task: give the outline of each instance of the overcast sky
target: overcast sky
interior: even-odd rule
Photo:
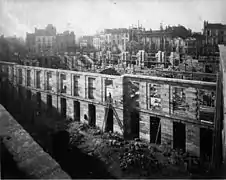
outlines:
[[[123,27],[127,28],[132,24],[138,24],[138,20],[146,29],[158,29],[161,22],[165,25],[175,25],[180,24],[195,31],[200,31],[203,27],[203,21],[226,23],[226,13],[225,9],[226,5],[226,0],[0,0],[0,34],[9,35],[25,36],[27,32],[33,32],[35,27],[39,28],[43,28],[48,24],[52,24],[56,26],[57,32],[61,32],[65,30],[73,30],[77,36],[78,35],[94,34],[97,30],[101,30],[105,28],[116,28]]]

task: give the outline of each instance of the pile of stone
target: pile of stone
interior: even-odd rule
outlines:
[[[162,165],[161,164],[157,158],[156,158],[154,153],[151,152],[145,144],[138,142],[131,142],[127,144],[126,144],[123,152],[121,153],[120,158],[120,166],[123,171],[131,170],[142,171],[151,172],[155,171],[155,172],[160,170]]]
[[[80,124],[78,128],[79,131],[86,131],[91,127],[89,125],[84,123],[85,124]]]
[[[128,171],[132,172],[134,171],[141,172],[148,176],[151,172],[152,173],[162,172],[163,169],[168,169],[168,168],[173,166],[174,167],[180,168],[180,172],[186,173],[187,171],[186,163],[185,162],[189,159],[189,155],[186,153],[181,152],[183,151],[177,151],[173,150],[170,148],[166,148],[162,146],[152,145],[148,145],[147,143],[141,142],[138,138],[133,141],[123,141],[121,140],[119,141],[115,139],[109,139],[108,144],[113,147],[119,148],[121,149],[119,158],[120,162],[120,168],[124,171]]]
[[[103,139],[116,140],[113,142],[117,142],[115,141],[120,142],[124,141],[124,140],[121,136],[121,135],[116,132],[112,133],[111,131],[109,132],[107,132],[103,133],[102,137]]]

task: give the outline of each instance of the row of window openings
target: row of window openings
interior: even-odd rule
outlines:
[[[185,103],[186,99],[185,93],[184,93],[182,88],[175,88],[173,95],[173,104],[172,109],[173,111],[176,110]],[[156,94],[156,90],[157,90],[155,86],[150,85],[150,108],[154,108],[153,107],[157,108],[161,107],[161,99],[159,96],[161,95]],[[94,93],[95,89],[93,85],[94,85],[95,78],[89,78],[88,81],[88,98],[90,99],[94,99]],[[214,100],[215,102],[214,95],[211,95],[214,97],[210,98],[209,97],[207,98],[203,97],[204,101],[205,102],[200,102],[201,104],[209,106],[214,106]],[[74,76],[74,96],[79,96],[78,78],[80,78],[76,76]],[[30,86],[30,78],[28,78],[27,81],[27,85]],[[28,71],[28,76],[26,77],[30,77],[30,71]],[[139,107],[139,102],[137,102],[137,106]],[[207,104],[203,103],[206,102],[207,102]],[[40,85],[40,81],[36,81],[39,82]],[[63,90],[62,93],[64,92]],[[180,100],[177,99],[179,98]],[[182,93],[179,93],[180,92]],[[206,100],[207,99],[209,100]]]
[[[89,78],[88,81],[88,90],[89,88],[88,94],[88,98],[93,99],[94,99],[94,91],[95,89],[94,84],[95,78]],[[79,92],[78,79],[79,78],[78,76],[74,76],[73,80],[74,88],[74,96],[79,96]],[[61,93],[66,93],[67,86],[63,84],[66,79],[66,75],[62,74],[61,75],[60,77],[61,81]],[[52,90],[52,86],[50,84],[50,79],[52,78],[52,74],[51,73],[47,73],[47,84],[46,89],[48,90]],[[37,80],[36,81],[36,88],[41,88],[41,84],[40,77],[41,73],[42,72],[38,71],[36,73]],[[27,86],[31,86],[31,72],[29,69],[27,72]],[[19,84],[22,84],[22,71],[19,71]]]
[[[43,42],[48,41],[46,42],[54,41],[54,38],[52,38],[52,40],[44,38],[38,38],[37,41],[39,41],[39,42],[43,40]]]
[[[95,79],[93,78],[89,78],[88,81],[88,98],[93,99],[94,97],[94,93],[93,93],[95,89],[94,84]],[[78,78],[80,77],[74,76],[73,80],[74,82],[74,96],[79,96]],[[66,87],[63,82],[65,79],[66,81],[66,76],[62,74],[61,77],[61,93],[66,93]],[[52,76],[51,73],[47,73],[47,90],[51,90],[53,88],[50,85],[49,81]],[[27,86],[30,86],[31,84],[31,72],[29,69],[27,72]],[[39,88],[40,88],[40,73],[38,70],[37,75],[37,82],[36,87]],[[156,90],[155,88],[153,89],[153,87],[150,87],[150,98],[156,97],[156,92],[154,97],[151,93],[152,89],[155,90]],[[20,74],[20,78],[18,79],[22,80],[21,71]],[[21,80],[19,83],[22,84]],[[182,101],[185,101],[186,100],[183,98],[181,98],[185,100]],[[178,91],[175,89],[176,90],[175,93]],[[183,97],[185,97],[184,95]]]
[[[225,34],[226,36],[226,31],[215,31],[215,32],[214,34],[214,31],[211,31],[207,30],[207,36],[211,36],[215,34],[217,37],[218,34],[224,35]]]
[[[185,88],[175,87],[174,88],[172,92],[172,99],[169,101],[172,101],[172,108],[173,112],[177,110],[184,109],[186,108],[186,95],[184,89]],[[158,92],[159,86],[156,84],[150,84],[149,87],[149,108],[154,109],[152,108],[157,109],[161,108],[161,96]],[[211,92],[211,95],[201,95],[203,92],[202,93],[200,92],[200,98],[199,103],[200,101],[200,105],[206,105],[204,106],[214,107],[215,99],[215,97],[214,92]],[[138,88],[131,97],[135,97],[137,94],[139,97],[139,88]],[[139,101],[137,98],[136,102],[136,106],[139,107]],[[137,87],[139,87],[139,83],[134,82],[134,85],[135,83]]]

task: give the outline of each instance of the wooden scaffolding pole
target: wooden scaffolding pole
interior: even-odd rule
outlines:
[[[157,144],[157,142],[158,138],[161,125],[161,119],[159,122],[157,134],[156,135],[155,144]]]

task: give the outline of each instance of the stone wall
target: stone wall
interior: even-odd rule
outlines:
[[[199,108],[197,107],[199,104],[199,95],[198,90],[203,89],[212,91],[216,91],[215,90],[216,83],[211,83],[207,86],[208,83],[195,81],[191,82],[187,80],[180,80],[174,79],[170,80],[165,78],[152,77],[136,76],[124,76],[124,85],[128,83],[128,81],[135,81],[139,83],[140,87],[139,105],[140,123],[140,138],[150,142],[150,116],[152,116],[160,118],[161,128],[161,144],[165,144],[173,148],[174,141],[173,143],[174,138],[173,129],[174,129],[173,122],[182,122],[185,126],[185,139],[184,139],[186,151],[198,156],[200,155],[200,134],[199,132],[201,127],[213,129],[213,124],[207,124],[200,121],[199,116]],[[184,110],[177,110],[173,109],[173,93],[174,87],[183,88],[185,95],[186,105]],[[148,88],[150,84],[158,84],[161,86],[156,88],[161,100],[161,107],[157,109],[152,108],[151,109],[149,105],[150,101],[150,93]],[[130,111],[129,106],[125,107],[124,105],[124,119],[130,118]],[[126,93],[128,87],[124,86],[125,90]],[[204,107],[207,108],[212,108],[210,107]]]
[[[211,91],[215,91],[216,84],[198,81],[194,81],[146,76],[136,75],[113,76],[94,73],[70,71],[65,70],[23,66],[22,65],[8,64],[0,63],[0,69],[4,71],[5,66],[10,66],[13,70],[5,74],[9,74],[10,72],[14,72],[14,84],[18,89],[18,69],[22,69],[23,73],[23,87],[32,90],[33,95],[40,91],[41,95],[42,105],[46,109],[47,97],[48,94],[52,96],[52,107],[59,113],[61,113],[61,98],[66,98],[66,112],[67,118],[74,119],[74,101],[80,101],[80,121],[84,123],[88,123],[89,115],[89,104],[94,104],[96,111],[96,126],[102,129],[104,121],[106,104],[105,97],[105,80],[108,79],[113,80],[113,90],[111,95],[113,99],[113,105],[121,122],[124,124],[124,130],[127,134],[131,134],[131,124],[133,124],[131,117],[131,113],[136,110],[139,112],[139,137],[147,141],[150,141],[150,116],[155,116],[161,119],[161,143],[170,145],[172,148],[173,142],[173,121],[179,121],[185,124],[186,128],[186,150],[199,156],[199,142],[200,144],[199,131],[199,127],[213,128],[213,124],[201,122],[199,118],[199,95],[199,90],[202,89]],[[173,90],[174,86],[180,87],[184,89],[186,103],[186,107],[182,114],[173,109]],[[135,107],[135,101],[131,101],[129,95],[130,91],[129,84],[130,81],[139,83],[139,107]],[[150,107],[150,103],[154,103],[150,99],[149,84],[157,84],[157,94],[159,95],[160,105],[157,109]],[[94,87],[94,99],[88,99],[88,78],[95,78]],[[63,84],[68,88],[65,94],[60,91],[60,74],[66,74],[66,79]],[[32,69],[32,82],[30,87],[26,86],[26,69]],[[46,90],[47,78],[46,73],[52,71],[52,76],[51,85],[53,86],[52,90]],[[113,131],[123,133],[119,126],[118,121],[114,115],[113,124]],[[74,96],[74,88],[73,76],[78,77],[78,96]],[[41,71],[41,88],[36,88],[36,83],[37,79],[36,75],[36,71]],[[85,115],[87,116],[87,120],[85,119]],[[37,99],[33,98],[34,102]]]
[[[26,176],[32,179],[71,179],[68,174],[63,171],[58,163],[41,148],[33,139],[9,113],[5,109],[1,104],[0,107],[0,119],[1,117],[0,126],[0,137],[2,140],[3,144],[9,152],[13,157],[14,161],[16,161],[17,166],[20,170],[26,174]]]
[[[223,82],[222,80],[223,86],[223,98],[224,96],[223,103],[223,107],[224,105],[223,110],[224,111],[223,114],[224,114],[223,123],[222,137],[223,143],[222,142],[223,146],[223,158],[225,163],[226,161],[226,46],[222,45],[219,45],[220,53],[220,61],[222,76]]]

